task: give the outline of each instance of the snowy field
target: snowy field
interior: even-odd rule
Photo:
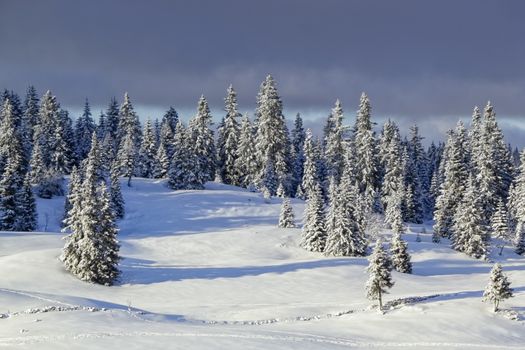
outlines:
[[[364,293],[366,258],[329,258],[299,249],[300,229],[277,229],[280,198],[266,204],[260,195],[233,187],[210,183],[204,191],[171,191],[160,181],[135,179],[132,188],[123,187],[127,216],[119,223],[122,260],[122,276],[117,286],[107,287],[81,282],[64,270],[58,258],[64,243],[59,229],[64,197],[38,201],[40,233],[0,233],[0,347],[18,349],[92,349],[124,347],[130,349],[287,349],[400,348],[435,349],[461,348],[492,349],[525,349],[525,260],[506,248],[502,258],[493,252],[492,259],[501,262],[515,290],[515,297],[501,304],[503,312],[492,313],[490,305],[480,302],[492,264],[467,257],[450,249],[446,240],[438,245],[431,243],[430,226],[421,234],[422,242],[416,242],[416,233],[423,229],[414,225],[404,237],[408,242],[414,265],[414,275],[393,273],[395,285],[386,299],[389,309],[384,315],[372,308]],[[304,207],[303,201],[292,200],[298,223]]]

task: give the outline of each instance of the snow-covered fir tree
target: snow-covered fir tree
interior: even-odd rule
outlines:
[[[237,149],[239,143],[240,129],[238,120],[240,117],[237,106],[237,95],[231,84],[227,91],[227,95],[225,99],[225,107],[226,115],[224,118],[224,124],[219,130],[219,138],[223,141],[217,145],[218,157],[218,175],[222,182],[227,184],[236,185],[240,185],[240,175],[237,171],[236,165],[238,156]]]
[[[263,192],[267,194],[270,197],[277,195],[277,191],[280,183],[282,187],[282,185],[279,181],[274,164],[272,158],[268,158],[265,165],[263,177],[260,180],[260,184],[259,186]],[[282,194],[282,188],[281,191]]]
[[[408,158],[408,170],[405,178],[406,190],[411,192],[411,207],[413,208],[412,215],[406,221],[421,224],[423,220],[427,215],[429,205],[426,201],[428,191],[430,184],[426,182],[426,155],[422,145],[422,138],[419,134],[419,128],[415,125],[410,128],[410,137],[407,144]]]
[[[500,199],[497,206],[495,211],[491,218],[490,225],[492,237],[500,240],[499,247],[500,248],[499,255],[501,255],[506,241],[510,240],[510,231],[508,223],[507,209],[503,201]]]
[[[395,233],[392,237],[391,248],[390,248],[392,259],[392,264],[394,269],[399,272],[408,274],[412,273],[412,267],[411,258],[407,250],[407,243],[402,239],[401,234]]]
[[[290,191],[290,181],[289,177],[291,164],[290,163],[290,143],[284,117],[282,113],[283,106],[272,77],[269,74],[262,85],[259,95],[259,101],[256,113],[257,123],[256,121],[257,130],[255,140],[255,145],[259,176],[259,183],[264,179],[268,163],[273,164],[278,181],[283,183],[289,194]]]
[[[447,141],[444,171],[444,180],[440,188],[440,192],[436,202],[436,209],[434,213],[433,242],[439,242],[441,237],[452,238],[452,226],[454,222],[454,216],[461,201],[466,188],[468,177],[468,165],[466,132],[462,122],[459,122],[454,132],[451,133]]]
[[[179,122],[179,118],[178,114],[174,108],[170,107],[163,117],[160,125],[159,136],[159,142],[165,150],[166,154],[169,160],[173,156],[174,150],[175,135],[177,123]]]
[[[115,162],[116,162],[116,166],[120,175],[128,178],[127,184],[129,188],[131,185],[131,181],[136,165],[136,151],[135,146],[133,140],[132,134],[126,134],[120,145]]]
[[[236,171],[240,176],[239,181],[241,186],[246,187],[255,184],[258,169],[257,166],[257,160],[255,152],[254,137],[252,127],[249,119],[247,115],[242,116],[239,140],[237,151],[237,156],[235,164]]]
[[[366,295],[369,300],[378,300],[379,306],[379,311],[382,311],[383,305],[383,297],[394,284],[391,274],[392,268],[392,262],[386,251],[383,247],[381,240],[377,240],[372,254],[369,259],[369,263],[367,270],[369,277],[365,285]]]
[[[150,120],[148,119],[144,126],[142,141],[139,151],[137,161],[137,168],[136,172],[139,176],[147,178],[152,178],[154,172],[155,158],[157,150],[156,145],[155,134]]]
[[[324,251],[326,255],[341,256],[362,256],[366,254],[367,244],[363,228],[360,224],[359,219],[360,219],[358,211],[361,204],[358,200],[358,190],[356,186],[349,175],[345,174],[338,187],[337,191],[338,195],[333,198],[331,202],[331,217],[333,221],[330,226],[330,230],[327,233],[326,245]]]
[[[305,159],[304,164],[304,169],[302,181],[301,186],[306,198],[309,198],[309,194],[314,191],[316,186],[320,183],[318,168],[318,154],[316,150],[312,132],[309,128],[306,132],[306,136],[304,144],[304,155]]]
[[[368,96],[364,93],[362,93],[358,112],[354,129],[354,141],[356,168],[356,174],[359,191],[365,194],[365,204],[371,207],[374,201],[375,191],[378,185],[378,165],[375,135],[373,129],[373,124],[371,120],[371,106]]]
[[[34,129],[38,122],[39,116],[39,99],[36,90],[33,86],[29,86],[27,90],[26,97],[24,103],[24,113],[23,117],[25,126],[23,127],[27,133],[28,151],[29,155],[31,151],[34,131]]]
[[[22,187],[18,191],[16,197],[16,220],[14,229],[17,231],[32,231],[36,230],[38,225],[37,220],[38,216],[36,208],[36,204],[30,179],[29,175],[26,175]]]
[[[104,114],[105,116],[105,122],[106,130],[104,134],[105,136],[109,134],[115,142],[118,138],[119,116],[119,106],[117,101],[115,97],[112,97],[109,104]]]
[[[344,168],[344,151],[343,128],[343,112],[341,104],[339,100],[336,100],[335,105],[330,116],[332,120],[331,124],[331,128],[329,132],[325,137],[325,154],[327,170],[327,176],[333,178],[339,184]]]
[[[302,232],[301,246],[307,250],[316,252],[320,252],[324,251],[326,240],[325,217],[324,203],[320,186],[316,184],[307,200],[304,217],[304,222]]]
[[[291,136],[292,148],[291,146],[292,170],[292,181],[291,185],[292,195],[295,197],[298,186],[302,183],[302,179],[304,170],[304,164],[305,160],[304,153],[304,144],[306,136],[305,131],[303,127],[303,121],[299,113],[297,113],[294,123],[294,128],[292,129]]]
[[[88,100],[86,99],[82,116],[77,119],[75,127],[75,131],[77,143],[77,156],[79,160],[85,159],[91,147],[91,141],[93,132],[95,132],[96,128],[91,112]]]
[[[197,181],[203,184],[214,179],[215,177],[215,159],[216,155],[213,130],[212,132],[211,128],[213,124],[211,115],[206,98],[201,96],[198,103],[198,111],[195,117],[190,122],[188,126],[189,135],[188,146],[191,146],[191,151],[194,155],[194,173],[198,180]]]
[[[117,141],[118,149],[122,148],[121,147],[121,143],[125,142],[126,137],[130,138],[131,146],[132,144],[133,155],[136,156],[140,147],[141,137],[141,127],[139,119],[135,111],[131,101],[127,92],[124,96],[124,101],[120,107],[118,116],[119,120],[117,131]]]
[[[278,227],[283,228],[291,228],[295,227],[295,218],[292,206],[291,207],[290,199],[288,198],[283,199],[283,200],[280,212]]]
[[[464,196],[456,210],[453,222],[453,248],[475,258],[480,258],[484,259],[488,257],[488,246],[489,236],[481,208],[482,208],[481,197],[477,190],[472,176],[470,176],[467,185]]]
[[[169,159],[163,143],[161,142],[159,146],[155,155],[155,159],[153,171],[153,177],[158,179],[166,177],[168,173],[170,165],[170,159]]]
[[[402,199],[403,195],[402,188],[402,183],[398,184],[399,191],[391,194],[388,198],[386,204],[385,217],[385,221],[394,233],[404,233],[405,229],[403,221],[402,208]]]
[[[12,157],[7,160],[0,182],[0,229],[4,231],[11,231],[15,230],[18,211],[17,204],[17,192],[23,180],[20,177],[20,159],[16,157]]]
[[[173,155],[168,173],[168,186],[173,189],[177,190],[184,189],[204,189],[204,178],[196,173],[197,169],[194,165],[197,163],[196,156],[193,150],[191,135],[188,135],[190,131],[183,126],[182,122],[179,121],[176,127],[175,139],[174,146],[175,152]]]
[[[492,303],[494,312],[498,311],[499,306],[501,302],[509,298],[513,297],[513,290],[510,286],[507,276],[503,273],[501,265],[497,262],[491,270],[490,279],[488,285],[487,285],[483,294],[483,301],[487,301]]]
[[[113,212],[114,219],[122,219],[125,213],[124,202],[123,196],[121,190],[120,179],[117,167],[112,165],[110,176],[110,190],[109,192],[111,208]]]

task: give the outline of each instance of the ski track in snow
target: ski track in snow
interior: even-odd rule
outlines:
[[[356,347],[361,348],[367,347],[372,348],[397,347],[402,348],[413,347],[417,348],[424,347],[451,348],[479,348],[502,349],[522,349],[522,345],[493,345],[469,343],[435,342],[362,342],[345,338],[320,336],[315,334],[285,332],[279,331],[274,333],[277,335],[259,334],[217,333],[170,332],[100,332],[80,333],[67,335],[47,336],[31,336],[7,338],[0,339],[0,347],[18,345],[30,345],[48,342],[52,342],[68,340],[77,340],[97,338],[128,337],[179,337],[202,338],[237,338],[235,339],[295,342],[299,343],[306,342],[324,344],[337,345],[352,348]]]

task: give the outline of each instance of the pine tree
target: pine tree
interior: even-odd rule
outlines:
[[[369,259],[369,264],[367,270],[369,274],[369,278],[367,281],[365,286],[367,298],[371,300],[378,300],[379,304],[379,311],[382,311],[383,305],[383,301],[382,297],[394,284],[391,277],[392,263],[380,240],[377,240],[376,244],[373,252]]]
[[[111,100],[105,113],[106,119],[105,126],[106,124],[106,128],[105,137],[109,134],[114,141],[118,140],[119,116],[119,106],[117,101],[114,96]]]
[[[127,183],[128,187],[131,187],[131,179],[133,175],[136,161],[135,146],[134,146],[132,134],[126,134],[119,147],[116,159],[116,166],[119,172],[119,174],[128,178],[128,182]]]
[[[264,175],[260,183],[263,193],[267,193],[269,197],[276,196],[279,184],[278,183],[278,178],[272,158],[268,158],[265,167]]]
[[[398,187],[400,188],[399,192],[394,193],[389,196],[386,205],[385,217],[385,221],[393,231],[395,233],[399,234],[404,232],[405,228],[403,223],[402,212],[402,197],[403,195],[401,186],[403,185],[399,184]]]
[[[239,181],[242,187],[247,187],[255,184],[258,169],[257,168],[257,161],[255,153],[254,140],[252,129],[248,116],[246,114],[242,119],[239,140],[239,144],[237,150],[237,156],[235,164],[236,171],[234,171],[240,175]]]
[[[330,132],[325,137],[325,154],[327,166],[327,174],[329,177],[333,177],[337,184],[339,183],[344,169],[344,153],[343,130],[343,112],[340,101],[337,100],[330,116],[332,120],[331,124],[332,126]]]
[[[240,132],[238,120],[240,116],[237,107],[237,98],[236,93],[231,84],[227,91],[227,96],[225,99],[225,107],[226,115],[224,119],[224,124],[219,131],[222,142],[218,144],[218,163],[219,165],[218,174],[222,182],[226,184],[236,185],[240,185],[240,175],[237,171],[236,164],[238,155],[237,152],[237,147],[239,143]]]
[[[114,165],[111,169],[110,180],[110,194],[109,192],[111,208],[113,212],[113,217],[116,219],[123,219],[125,212],[124,204],[124,200],[121,192],[120,179],[117,169]]]
[[[27,90],[26,97],[24,104],[24,110],[23,114],[24,124],[25,124],[24,128],[27,133],[27,147],[28,157],[30,156],[32,145],[34,130],[38,122],[39,116],[39,99],[36,90],[33,86],[29,86]]]
[[[296,196],[296,190],[300,184],[301,184],[304,170],[304,163],[305,159],[304,154],[304,144],[306,136],[305,131],[303,127],[303,121],[299,113],[297,113],[293,128],[291,133],[292,143],[291,153],[292,161],[292,181],[291,185],[292,191],[291,195]]]
[[[452,228],[454,233],[453,240],[453,248],[475,258],[481,258],[485,259],[488,255],[488,243],[489,237],[481,210],[481,198],[475,187],[474,181],[470,175],[464,196],[456,211]]]
[[[17,231],[33,231],[37,229],[37,220],[38,216],[36,208],[36,204],[30,180],[30,176],[26,175],[22,188],[20,188],[17,194],[17,199],[16,201],[17,209],[15,229]]]
[[[76,166],[74,166],[71,172],[68,186],[68,190],[67,195],[65,200],[64,213],[64,217],[62,223],[64,230],[68,229],[73,230],[74,225],[75,225],[79,222],[79,218],[78,214],[81,207],[79,206],[75,206],[75,201],[80,201],[79,193],[82,183],[82,179],[80,174]]]
[[[468,176],[468,163],[466,147],[466,140],[465,129],[462,122],[459,122],[454,132],[450,134],[446,148],[446,157],[444,157],[445,167],[444,180],[441,185],[440,192],[436,202],[436,209],[434,215],[434,228],[433,241],[438,243],[441,237],[452,238],[452,226],[454,222],[454,216],[460,203],[467,184]]]
[[[211,116],[207,101],[204,96],[201,96],[198,103],[198,113],[190,122],[188,128],[191,142],[189,143],[192,147],[192,152],[195,156],[195,168],[194,172],[198,182],[203,184],[208,181],[212,181],[215,176],[215,159],[216,155],[213,132],[211,129],[212,124],[212,116]]]
[[[155,160],[153,172],[153,177],[157,179],[165,178],[167,176],[169,169],[170,165],[170,161],[167,154],[164,146],[163,143],[160,143],[155,156]]]
[[[295,219],[292,206],[291,206],[289,198],[285,198],[282,203],[279,219],[279,222],[278,227],[283,228],[291,228],[295,227],[294,219],[295,221]]]
[[[330,229],[327,234],[326,245],[324,251],[326,255],[343,256],[362,256],[366,254],[367,244],[364,234],[364,228],[360,224],[360,215],[358,211],[360,207],[359,199],[356,186],[352,184],[350,176],[345,175],[341,181],[337,189],[338,195],[332,200],[331,209],[333,213],[330,217],[332,221]]]
[[[483,294],[483,301],[487,301],[492,302],[494,306],[493,311],[497,313],[500,302],[514,296],[513,295],[513,291],[507,278],[503,272],[501,265],[498,263],[492,268],[489,282]]]
[[[93,132],[95,132],[96,128],[91,112],[88,100],[86,99],[82,116],[79,118],[77,120],[75,128],[77,144],[77,156],[79,160],[85,159],[91,147],[91,141]]]
[[[1,178],[0,181],[0,229],[6,231],[13,231],[16,227],[16,223],[18,211],[17,204],[17,193],[21,182],[19,169],[20,167],[20,160],[16,157],[9,158]]]
[[[160,126],[159,135],[159,142],[165,150],[168,159],[172,158],[174,151],[174,147],[176,127],[179,121],[179,118],[177,113],[173,107],[170,107],[168,111],[164,115],[161,122]]]
[[[312,133],[309,128],[306,133],[306,138],[304,144],[304,153],[305,159],[304,166],[304,170],[301,187],[304,191],[306,198],[309,198],[310,193],[315,190],[315,186],[320,183],[318,168],[318,155],[316,151]]]
[[[421,224],[426,214],[427,207],[428,207],[425,201],[427,197],[427,189],[429,188],[429,184],[425,181],[426,169],[426,155],[422,146],[422,138],[419,134],[419,130],[417,126],[412,126],[410,129],[410,138],[408,142],[408,169],[405,180],[406,185],[411,192],[411,206],[413,209],[412,215],[406,220],[411,222]]]
[[[137,174],[142,177],[149,178],[153,177],[154,166],[155,162],[155,156],[157,151],[156,147],[155,136],[152,126],[151,121],[148,119],[144,127],[143,136],[141,146],[138,154],[137,165],[136,163],[137,170]]]
[[[501,240],[499,255],[501,255],[503,251],[505,245],[505,241],[509,240],[510,236],[510,231],[508,225],[508,220],[506,207],[502,200],[500,199],[496,208],[496,210],[491,218],[491,222],[492,237],[496,238]]]
[[[372,206],[374,199],[374,192],[378,185],[378,174],[376,142],[374,133],[372,129],[371,112],[371,106],[367,95],[363,93],[360,100],[360,104],[354,128],[354,140],[356,167],[356,173],[359,192],[365,194],[365,201],[368,206]]]
[[[119,150],[121,147],[121,143],[125,142],[126,137],[129,138],[128,143],[128,147],[131,146],[130,151],[132,151],[133,157],[135,157],[140,147],[141,135],[141,128],[139,119],[134,109],[130,99],[128,93],[125,93],[124,97],[124,101],[120,108],[118,117],[119,121],[117,133],[117,145]]]
[[[196,156],[190,143],[192,140],[189,134],[190,130],[185,129],[181,122],[179,121],[176,128],[176,136],[174,146],[175,152],[173,155],[168,173],[168,186],[173,189],[177,190],[184,189],[203,189],[204,185],[203,178],[196,173],[197,169],[194,165],[197,163]]]
[[[326,239],[325,218],[324,205],[320,186],[317,184],[311,192],[307,201],[304,218],[304,224],[302,230],[302,235],[301,246],[307,250],[315,252],[321,252],[324,250]]]
[[[410,256],[407,250],[407,243],[402,239],[400,234],[398,232],[392,236],[391,251],[393,268],[398,272],[412,274],[412,265]]]
[[[268,162],[274,165],[278,181],[282,182],[289,193],[290,183],[289,179],[290,169],[290,143],[284,117],[282,113],[282,103],[277,91],[273,78],[269,74],[262,85],[259,94],[259,101],[256,113],[256,124],[257,130],[256,134],[255,145],[259,176],[258,180],[262,181],[265,175]]]

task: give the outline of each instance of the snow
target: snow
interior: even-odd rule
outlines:
[[[160,180],[134,179],[130,189],[123,178],[122,189],[126,204],[126,217],[119,222],[122,260],[122,280],[114,287],[99,286],[79,281],[64,270],[58,258],[64,243],[60,227],[64,197],[37,200],[40,233],[0,232],[0,347],[26,349],[89,349],[125,347],[130,349],[274,349],[414,348],[421,349],[466,348],[489,349],[523,349],[525,340],[525,260],[506,247],[501,258],[494,247],[490,258],[501,263],[515,291],[515,297],[502,303],[503,312],[491,313],[491,305],[480,302],[493,263],[473,259],[451,249],[446,238],[439,244],[431,243],[431,222],[426,227],[426,233],[420,233],[422,242],[416,242],[416,234],[423,231],[423,225],[411,225],[403,236],[412,257],[414,275],[393,272],[394,287],[384,297],[386,313],[380,314],[365,297],[367,257],[357,258],[328,257],[299,248],[301,228],[277,229],[281,200],[275,197],[268,204],[261,195],[230,186],[209,182],[204,191],[172,191]],[[305,202],[292,200],[297,225],[301,222]]]

